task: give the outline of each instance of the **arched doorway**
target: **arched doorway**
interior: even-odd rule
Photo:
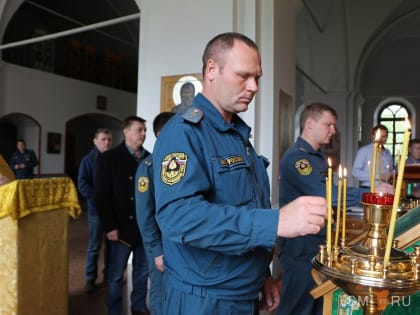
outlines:
[[[121,129],[121,121],[118,119],[108,115],[102,114],[86,114],[70,119],[66,124],[65,133],[66,137],[65,142],[65,172],[76,184],[79,164],[84,155],[87,154],[93,145],[93,136],[97,128],[107,128],[112,131],[113,139],[113,145],[114,145],[120,142],[122,138]]]
[[[39,163],[34,172],[35,175],[40,175],[41,166],[40,156],[41,140],[41,127],[39,122],[29,115],[21,113],[10,113],[0,118],[0,152],[6,161],[10,161],[11,155],[16,149],[16,140],[21,138],[25,140],[28,149],[32,150],[36,153]]]

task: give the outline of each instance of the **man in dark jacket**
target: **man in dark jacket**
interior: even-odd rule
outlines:
[[[150,153],[143,148],[146,132],[145,120],[136,116],[129,116],[123,121],[122,126],[124,141],[116,147],[100,155],[97,161],[97,169],[95,185],[95,198],[97,207],[107,238],[111,241],[110,248],[110,256],[108,276],[108,295],[106,303],[108,307],[108,315],[122,315],[122,283],[127,262],[131,253],[133,254],[132,264],[133,268],[132,272],[133,290],[131,294],[131,309],[133,315],[149,314],[146,304],[148,269],[147,262],[140,233],[137,225],[134,192],[134,178],[136,170],[140,161],[147,157]]]
[[[38,163],[38,161],[35,152],[26,148],[26,142],[22,139],[18,139],[16,143],[17,149],[12,155],[10,163],[10,168],[14,171],[16,179],[29,179],[33,178],[33,169]]]
[[[94,145],[90,151],[82,160],[79,167],[77,186],[80,193],[86,200],[88,215],[89,237],[86,261],[86,283],[85,290],[89,293],[96,289],[95,283],[98,273],[98,260],[101,247],[103,240],[104,231],[98,215],[94,198],[95,194],[94,186],[96,171],[96,163],[98,155],[110,149],[112,144],[112,135],[110,129],[100,128],[96,130],[93,141]],[[103,282],[106,283],[109,254],[109,240],[106,241],[104,260],[104,272]]]

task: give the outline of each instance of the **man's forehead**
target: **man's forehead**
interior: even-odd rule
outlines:
[[[333,122],[335,123],[337,119],[336,116],[331,113],[332,112],[327,111],[323,111],[321,115],[320,114],[320,119],[318,120],[327,121]]]

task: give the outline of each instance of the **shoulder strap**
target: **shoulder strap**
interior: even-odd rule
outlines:
[[[203,112],[199,109],[191,106],[183,112],[181,116],[183,119],[194,124],[198,124],[202,119],[204,116]]]

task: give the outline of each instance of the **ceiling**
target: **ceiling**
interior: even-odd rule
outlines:
[[[27,0],[22,3],[8,23],[3,39],[3,44],[12,43],[39,36],[61,32],[139,13],[138,7],[135,0],[46,0]],[[106,52],[111,52],[116,55],[121,56],[124,61],[123,69],[124,75],[137,78],[139,31],[139,18],[116,24],[66,36],[55,41],[56,64],[64,53],[60,46],[65,45],[64,41],[69,38],[74,39],[84,45],[90,45],[95,47],[97,54],[102,55]],[[28,47],[22,49],[17,48],[5,49],[4,59],[7,60],[7,52],[14,60],[8,60],[29,67],[32,63],[25,60],[29,56],[17,58],[16,54],[33,54]],[[55,68],[63,68],[62,64]]]

